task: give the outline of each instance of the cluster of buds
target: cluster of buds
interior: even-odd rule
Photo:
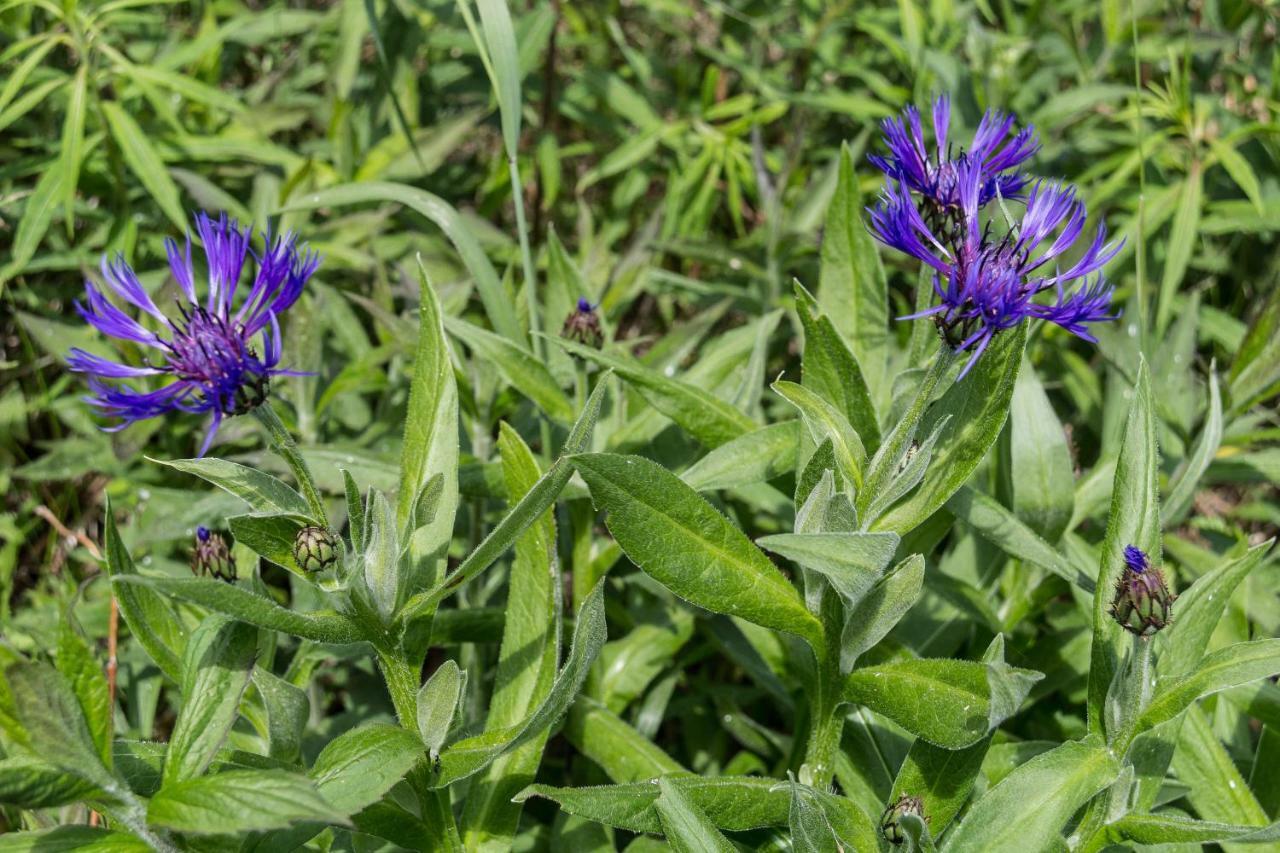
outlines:
[[[292,554],[299,568],[308,573],[316,573],[329,568],[336,562],[338,555],[338,544],[334,536],[326,528],[315,526],[308,526],[300,529],[295,536]]]
[[[901,845],[907,839],[901,825],[901,818],[906,815],[912,815],[923,821],[927,821],[924,811],[923,801],[918,797],[903,793],[898,799],[887,806],[880,820],[880,827],[883,837],[892,844]]]
[[[567,316],[561,331],[561,336],[567,339],[576,341],[584,345],[599,349],[603,341],[603,333],[599,317],[595,310],[599,305],[594,305],[585,298],[579,298],[576,309]]]
[[[1177,597],[1171,593],[1160,570],[1152,566],[1147,554],[1132,544],[1124,549],[1125,568],[1117,582],[1110,612],[1114,619],[1126,630],[1140,637],[1150,637],[1169,624],[1172,605]]]
[[[237,578],[236,568],[225,537],[200,525],[196,532],[196,539],[191,561],[191,571],[197,576],[209,576],[232,584]]]

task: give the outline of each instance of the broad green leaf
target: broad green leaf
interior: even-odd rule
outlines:
[[[828,316],[820,312],[812,297],[797,282],[796,286],[797,310],[804,332],[803,375],[802,384],[841,413],[854,428],[869,451],[874,453],[881,441],[876,410],[858,361]]]
[[[859,435],[840,412],[812,391],[802,385],[780,380],[772,384],[773,390],[793,405],[799,412],[815,446],[831,440],[840,473],[854,486],[855,490],[861,490],[867,457],[867,452]]]
[[[1088,723],[1090,733],[1105,731],[1104,706],[1121,657],[1121,644],[1131,636],[1117,625],[1108,613],[1114,588],[1124,569],[1123,550],[1128,545],[1135,545],[1147,553],[1154,565],[1161,565],[1160,526],[1157,483],[1159,463],[1149,373],[1144,359],[1140,365],[1118,459],[1110,509],[1094,596],[1091,665],[1089,670]]]
[[[156,459],[161,464],[197,476],[246,502],[256,513],[283,514],[309,518],[310,511],[304,498],[289,485],[262,470],[215,458],[203,458],[166,461]]]
[[[293,549],[297,534],[304,524],[291,515],[265,515],[247,514],[227,517],[227,525],[237,544],[245,546],[261,557],[299,576],[305,577],[306,573],[297,564],[293,555]]]
[[[49,763],[35,758],[16,756],[0,760],[0,803],[26,809],[55,808],[83,801],[96,799],[102,795],[98,786],[77,775],[64,771]],[[0,836],[1,842],[11,836]]]
[[[473,357],[493,366],[507,382],[531,400],[552,419],[562,423],[570,423],[574,416],[573,406],[545,364],[526,349],[503,337],[456,318],[446,317],[444,322],[448,333],[461,341],[471,350]]]
[[[968,800],[990,745],[990,738],[985,738],[964,749],[954,750],[940,748],[920,739],[914,741],[894,780],[889,797],[891,803],[904,794],[919,797],[923,802],[929,832],[936,837],[946,829]]]
[[[385,495],[378,491],[371,491],[368,502],[366,517],[366,541],[361,563],[361,578],[383,623],[389,622],[395,612],[405,585],[403,552],[401,546],[401,540],[392,508]]]
[[[51,666],[38,662],[12,664],[3,673],[12,697],[17,718],[27,737],[30,750],[41,759],[63,770],[74,774],[112,794],[118,786],[100,757],[77,698],[65,678]]]
[[[1178,193],[1178,203],[1168,238],[1164,265],[1159,292],[1155,330],[1162,334],[1172,318],[1175,297],[1196,247],[1201,213],[1203,186],[1202,165],[1195,160]]]
[[[288,210],[306,210],[355,204],[395,202],[409,207],[436,224],[453,244],[475,281],[486,313],[498,333],[514,342],[524,342],[527,338],[517,319],[514,304],[507,296],[497,274],[479,242],[462,216],[444,199],[420,189],[402,184],[386,182],[369,182],[331,187],[290,201]]]
[[[1012,712],[1008,706],[1012,697],[1003,691],[993,691],[990,669],[987,664],[972,661],[933,659],[908,659],[875,666],[856,669],[846,676],[843,695],[845,701],[864,706],[889,718],[913,734],[935,745],[950,749],[961,749],[977,742]],[[1001,674],[1034,681],[1038,673],[1005,667],[1012,672]],[[996,682],[1004,687],[1008,678]]]
[[[1230,410],[1233,414],[1242,412],[1268,396],[1275,394],[1280,380],[1280,290],[1274,290],[1251,324],[1232,361],[1228,384],[1231,403]]]
[[[1091,593],[1096,581],[1070,562],[1060,551],[1049,544],[1011,512],[991,497],[966,485],[949,498],[945,505],[948,510],[971,527],[974,531],[1009,555],[1038,565]]]
[[[562,588],[556,558],[556,524],[549,508],[518,537],[508,583],[508,598],[495,682],[484,730],[499,731],[518,724],[548,697],[555,676],[559,649],[559,620]],[[544,732],[491,763],[482,779],[470,788],[462,819],[464,841],[476,849],[508,849],[517,829],[522,806],[511,801],[513,796],[534,780],[548,734]],[[510,501],[516,502],[531,490],[541,475],[536,458],[515,430],[502,421],[498,443]]]
[[[85,825],[65,825],[43,830],[11,832],[0,836],[0,850],[4,853],[62,853],[69,850],[78,853],[151,853],[153,847],[141,839],[124,832],[118,832]]]
[[[680,853],[730,853],[737,849],[720,833],[709,819],[670,778],[660,777],[657,781],[659,795],[653,804],[666,839],[671,849]]]
[[[875,243],[866,226],[864,206],[858,187],[852,152],[846,143],[838,155],[840,164],[835,192],[827,211],[822,240],[818,300],[825,312],[850,344],[874,398],[882,399],[886,376],[889,341],[888,322],[888,299],[886,278]],[[877,444],[866,435],[870,444]]]
[[[1211,821],[1262,828],[1267,826],[1269,819],[1230,755],[1220,742],[1207,715],[1200,707],[1194,705],[1187,710],[1171,765],[1174,775],[1189,788],[1186,797],[1200,818]],[[1237,849],[1229,842],[1222,847],[1232,853]]]
[[[916,602],[922,590],[925,573],[925,561],[922,555],[916,554],[907,558],[878,580],[866,595],[848,612],[841,640],[841,668],[844,673],[850,671],[858,658],[878,643],[897,623]]]
[[[820,795],[816,789],[796,783],[793,779],[790,784],[791,794],[788,823],[795,849],[820,853],[843,853],[849,844],[855,849],[874,849],[868,845],[880,846],[874,831],[864,814],[852,802],[843,798]]]
[[[1066,528],[1074,507],[1074,478],[1071,455],[1063,428],[1033,367],[1027,362],[1018,373],[1011,401],[1008,434],[1008,463],[1006,473],[1013,513],[1047,542],[1056,542]]]
[[[736,616],[759,625],[796,634],[809,642],[814,649],[821,648],[822,630],[816,619],[808,612],[795,589],[745,535],[688,486],[658,464],[639,457],[604,454],[587,454],[574,457],[574,465],[588,484],[597,508],[608,513],[607,525],[625,554],[641,569],[685,600],[711,611]]]
[[[876,493],[865,507],[864,513],[867,520],[874,520],[919,485],[929,467],[937,441],[950,422],[950,417],[945,417],[933,424],[932,430],[923,442],[912,441],[896,469],[891,474],[886,484]]]
[[[204,621],[193,633],[184,652],[182,690],[184,702],[169,740],[162,780],[165,787],[197,777],[203,773],[225,741],[238,715],[241,696],[249,684],[257,652],[258,632],[252,625],[216,616]]]
[[[1141,732],[1174,718],[1199,698],[1280,673],[1280,639],[1262,639],[1229,646],[1205,656],[1188,674],[1160,681],[1150,702],[1137,720],[1137,731]]]
[[[588,448],[595,423],[598,417],[607,382],[602,379],[588,400],[563,447],[561,456],[453,572],[432,590],[416,595],[406,602],[400,617],[403,622],[434,609],[438,603],[467,580],[479,574],[495,562],[514,542],[524,529],[552,505],[572,475],[573,469],[565,457]]]
[[[998,336],[966,377],[954,384],[921,420],[920,429],[926,436],[942,418],[950,418],[937,440],[930,464],[919,486],[903,501],[872,522],[872,529],[904,533],[915,528],[935,511],[968,480],[1000,433],[1007,418],[1016,378],[1023,353],[1027,331],[1024,324]]]
[[[59,625],[56,666],[58,670],[66,679],[78,701],[99,754],[105,766],[110,767],[112,758],[113,707],[108,684],[103,668],[80,633],[69,610]]]
[[[527,717],[510,727],[489,731],[454,743],[443,750],[432,775],[432,787],[442,788],[479,771],[495,759],[544,734],[566,711],[581,687],[591,665],[606,640],[606,632],[603,599],[604,582],[600,581],[579,610],[567,661],[556,677],[544,701]]]
[[[628,633],[619,639],[610,642],[602,649],[598,697],[615,712],[621,713],[630,703],[639,698],[661,672],[672,665],[676,656],[693,635],[694,619],[687,609],[672,606],[651,616],[637,614],[637,621]]]
[[[302,612],[285,609],[270,599],[242,588],[209,578],[173,578],[134,576],[116,577],[114,587],[122,600],[127,592],[139,588],[191,602],[251,624],[323,643],[342,644],[360,642],[366,638],[347,617],[328,611]]]
[[[396,520],[402,532],[411,533],[409,576],[397,579],[397,590],[415,593],[440,579],[452,534],[458,498],[458,397],[442,320],[442,312],[434,290],[419,259],[420,281],[420,307],[419,332],[404,430],[396,511]],[[436,475],[442,476],[442,491],[432,522],[423,529],[408,530],[414,508],[425,485]]]
[[[104,508],[104,550],[107,571],[112,580],[112,587],[118,601],[120,612],[132,633],[150,657],[169,678],[176,682],[182,679],[182,664],[179,656],[187,641],[186,631],[167,599],[156,590],[145,585],[147,580],[138,575],[129,554],[120,538],[115,522],[109,498]],[[221,582],[204,579],[208,582],[224,586]]]
[[[297,763],[300,758],[303,733],[311,710],[308,696],[306,691],[258,666],[253,671],[252,681],[262,700],[267,716],[268,752],[271,757],[289,763]]]
[[[1258,178],[1248,161],[1230,142],[1214,136],[1208,140],[1212,152],[1239,188],[1260,212],[1265,208]]]
[[[1050,850],[1061,844],[1060,831],[1077,809],[1116,779],[1120,771],[1119,762],[1098,739],[1068,742],[1037,756],[1011,773],[974,803],[955,830],[949,834],[942,849],[954,853],[980,850],[984,853],[1020,853],[1031,850]]]
[[[127,165],[155,201],[162,211],[179,230],[187,230],[188,220],[178,188],[169,175],[162,159],[151,143],[150,139],[127,110],[115,101],[103,99],[99,101],[103,115]]]
[[[283,828],[296,821],[308,820],[340,824],[346,823],[346,815],[321,797],[314,784],[304,776],[280,770],[231,770],[212,775],[195,778],[164,787],[150,801],[147,811],[148,823],[162,828],[198,835],[222,835]]]
[[[610,369],[638,391],[658,411],[670,418],[697,440],[711,449],[758,429],[759,425],[740,411],[702,388],[680,380],[669,378],[626,356],[606,353],[557,337],[554,342],[573,355]]]
[[[870,533],[797,533],[765,536],[757,540],[757,544],[810,570],[820,573],[841,597],[848,608],[854,608],[881,578],[896,550],[900,540],[896,534]]]
[[[565,735],[576,750],[599,765],[612,781],[622,783],[650,780],[667,774],[684,772],[685,768],[603,704],[585,695],[578,697],[571,709],[565,725]]]
[[[467,674],[452,660],[445,660],[421,687],[417,695],[417,725],[419,734],[427,748],[431,758],[435,759],[446,740],[459,708],[459,701],[466,684]]]
[[[710,451],[681,474],[681,479],[693,489],[702,492],[743,487],[771,480],[795,469],[798,445],[800,421],[791,420],[762,427],[725,443]]]
[[[1190,508],[1201,478],[1210,465],[1222,442],[1224,426],[1222,404],[1216,371],[1210,370],[1208,388],[1208,408],[1202,427],[1191,454],[1172,477],[1162,516],[1166,527],[1178,523]]]
[[[355,814],[367,806],[378,801],[419,762],[426,760],[426,750],[422,742],[412,733],[400,727],[374,723],[346,731],[329,742],[317,757],[310,775],[321,797],[341,815]]]

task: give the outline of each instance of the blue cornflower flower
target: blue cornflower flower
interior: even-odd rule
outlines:
[[[980,168],[979,183],[979,203],[984,204],[998,195],[1006,199],[1018,197],[1027,183],[1027,177],[1016,169],[1039,149],[1034,127],[1029,126],[1011,135],[1016,119],[1011,115],[989,110],[982,117],[970,146],[956,153],[949,143],[951,110],[949,98],[943,94],[933,102],[932,117],[936,147],[931,158],[922,131],[919,110],[909,105],[899,118],[887,118],[882,123],[883,140],[890,153],[888,157],[869,155],[868,159],[891,179],[899,182],[942,208],[959,206],[958,167],[963,162],[977,163]]]
[[[879,204],[870,210],[871,230],[878,239],[934,268],[934,287],[941,304],[899,319],[933,316],[947,343],[957,351],[972,350],[972,354],[960,377],[966,375],[998,332],[1015,327],[1030,317],[1052,322],[1083,339],[1096,342],[1086,327],[1091,323],[1115,319],[1119,315],[1110,313],[1112,289],[1102,277],[1099,269],[1119,251],[1120,244],[1107,245],[1105,228],[1100,225],[1078,261],[1064,269],[1046,266],[1073,247],[1082,234],[1088,213],[1073,187],[1059,182],[1035,181],[1023,199],[1024,211],[1020,222],[1009,221],[1003,234],[993,234],[992,223],[982,224],[979,213],[990,177],[986,167],[976,161],[961,159],[955,163],[956,206],[943,211],[935,209],[922,213],[905,181],[889,182]],[[1051,291],[1057,296],[1051,304],[1034,301],[1040,294]]]
[[[178,300],[176,318],[160,311],[121,254],[101,262],[102,279],[117,297],[155,318],[158,329],[154,332],[109,301],[100,288],[86,281],[86,301],[75,306],[86,322],[107,335],[157,350],[162,356],[137,367],[103,359],[75,347],[67,361],[72,370],[90,375],[88,383],[93,393],[86,401],[121,422],[104,428],[114,432],[134,422],[176,411],[211,414],[211,422],[199,454],[205,454],[224,416],[244,414],[265,401],[271,376],[300,374],[278,367],[282,349],[278,316],[298,299],[304,286],[319,265],[320,257],[297,243],[294,235],[287,233],[274,238],[266,231],[261,255],[249,248],[252,230],[223,215],[216,221],[201,212],[195,220],[208,270],[207,294],[202,304],[196,293],[190,234],[183,251],[173,239],[165,240],[169,265],[185,299]],[[139,391],[118,381],[151,376],[169,376],[174,380],[155,391]],[[251,253],[258,268],[251,287],[235,308],[237,289]],[[262,355],[258,355],[253,339],[261,336]]]

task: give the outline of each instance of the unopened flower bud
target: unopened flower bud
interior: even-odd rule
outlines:
[[[315,526],[308,526],[300,529],[296,534],[292,553],[297,564],[304,572],[313,573],[327,569],[335,563],[338,555],[338,544],[332,534],[324,528]]]
[[[597,307],[584,298],[580,298],[577,303],[576,309],[568,315],[562,328],[561,336],[598,349],[603,341],[603,333],[599,318],[596,312]]]
[[[909,795],[904,793],[894,802],[888,805],[881,817],[880,825],[881,833],[886,840],[895,845],[901,845],[906,838],[900,823],[901,818],[906,815],[914,815],[923,821],[927,821],[921,798]]]
[[[1110,612],[1114,619],[1126,630],[1138,636],[1149,637],[1169,624],[1171,607],[1176,598],[1169,590],[1160,570],[1152,566],[1146,553],[1135,546],[1129,544],[1124,550],[1125,567],[1117,582]]]
[[[208,576],[228,582],[235,582],[237,575],[235,565],[225,538],[203,526],[198,526],[196,533],[196,539],[191,561],[191,571],[197,576]]]

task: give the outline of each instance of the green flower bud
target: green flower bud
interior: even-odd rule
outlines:
[[[598,349],[603,342],[603,332],[598,314],[596,312],[597,307],[584,298],[580,298],[574,311],[568,315],[562,327],[561,336]]]
[[[230,583],[235,581],[237,576],[235,564],[231,557],[228,545],[224,537],[200,525],[196,532],[196,539],[191,561],[191,571],[197,576],[210,576]]]
[[[880,823],[881,833],[886,840],[895,845],[900,845],[905,841],[906,837],[900,825],[901,817],[909,814],[918,817],[923,821],[927,821],[923,807],[923,801],[918,797],[912,796],[904,793],[894,802],[888,805],[882,815]]]
[[[1115,621],[1128,631],[1138,636],[1150,637],[1170,623],[1172,605],[1176,598],[1170,591],[1160,570],[1152,566],[1146,554],[1135,546],[1131,545],[1125,547],[1124,556],[1126,566],[1117,582],[1110,612]]]
[[[314,526],[307,526],[299,530],[296,534],[292,553],[297,564],[304,572],[311,573],[322,571],[332,566],[337,560],[339,546],[333,535],[325,528]]]

